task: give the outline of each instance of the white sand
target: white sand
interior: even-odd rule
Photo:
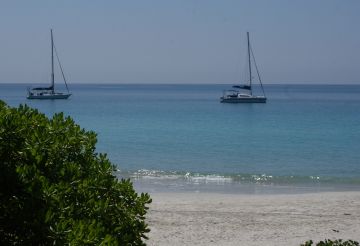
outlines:
[[[148,245],[247,245],[299,245],[309,239],[318,241],[327,238],[333,239],[340,238],[360,241],[360,192],[335,192],[327,193],[321,193],[294,195],[239,195],[204,193],[151,193],[153,200],[147,218],[151,231],[148,235],[151,238],[147,241]]]

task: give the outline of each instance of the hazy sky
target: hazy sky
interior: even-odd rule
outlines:
[[[250,32],[255,55],[264,83],[360,83],[360,0],[354,0],[220,0],[108,0],[104,1],[80,0],[23,0],[0,0],[0,83],[38,83],[50,81],[50,28],[54,29],[55,43],[69,83],[237,83],[244,72],[246,30]]]

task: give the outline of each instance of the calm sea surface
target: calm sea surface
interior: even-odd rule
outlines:
[[[186,189],[195,190],[200,188],[216,190],[219,186],[237,190],[250,184],[308,187],[342,187],[346,189],[360,188],[360,85],[268,85],[264,87],[269,101],[265,104],[220,104],[219,99],[223,90],[230,88],[230,85],[104,85],[83,84],[69,85],[73,95],[69,100],[25,100],[27,84],[0,84],[0,99],[13,106],[26,103],[50,116],[61,111],[74,118],[78,124],[89,130],[94,130],[98,135],[97,152],[107,152],[111,161],[119,167],[119,176],[132,177],[137,186],[150,190],[160,188],[178,190]]]

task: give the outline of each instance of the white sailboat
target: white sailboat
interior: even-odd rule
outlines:
[[[61,64],[54,45],[53,38],[53,33],[51,28],[51,63],[52,67],[51,78],[51,85],[48,87],[43,87],[29,88],[28,91],[27,99],[66,99],[68,98],[72,95],[69,91],[63,71]],[[56,92],[55,93],[54,72],[54,50],[55,48],[55,52],[64,81],[66,86],[67,92],[68,93]]]
[[[255,60],[251,47],[250,42],[249,36],[249,32],[247,32],[247,39],[248,55],[248,59],[249,79],[248,83],[247,83],[243,85],[234,85],[232,90],[227,90],[223,92],[223,96],[221,97],[220,98],[220,102],[223,103],[266,103],[267,98],[266,98],[265,94],[258,69]],[[258,96],[253,94],[252,68],[251,57],[253,57],[254,63],[256,70],[259,82],[260,82],[261,88],[263,95]]]

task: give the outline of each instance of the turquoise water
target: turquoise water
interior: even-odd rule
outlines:
[[[267,104],[220,104],[219,99],[223,90],[231,87],[227,85],[103,85],[78,84],[70,85],[73,95],[69,100],[39,101],[25,99],[27,84],[0,84],[0,98],[10,105],[15,106],[24,103],[36,108],[50,116],[61,111],[71,116],[83,127],[98,133],[98,142],[97,151],[107,153],[112,162],[120,169],[119,176],[130,176],[139,184],[145,183],[152,187],[157,184],[163,184],[167,187],[182,187],[188,184],[219,184],[253,183],[286,185],[291,184],[336,184],[360,187],[360,85],[265,85],[268,100]]]

